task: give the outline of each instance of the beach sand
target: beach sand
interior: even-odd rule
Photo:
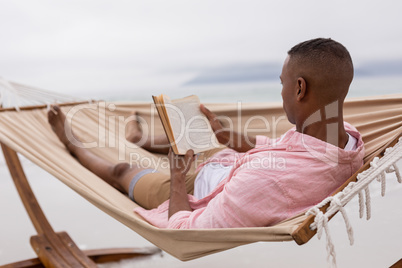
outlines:
[[[358,208],[357,199],[352,200],[346,207],[351,223],[354,228],[355,244],[350,247],[342,217],[338,214],[330,223],[330,230],[337,255],[338,267],[388,267],[401,258],[400,246],[402,215],[402,185],[397,184],[395,174],[388,174],[387,179],[387,188],[385,197],[381,197],[379,183],[375,181],[370,186],[372,198],[372,219],[368,221],[358,218]],[[32,187],[46,215],[56,231],[67,231],[72,238],[80,248],[85,249],[120,247],[136,247],[153,246],[149,242],[95,207],[56,179],[26,159],[22,159],[23,165]],[[166,253],[135,260],[127,260],[116,263],[105,264],[100,267],[154,267],[233,267],[327,267],[325,241],[325,234],[319,241],[316,235],[307,245],[299,246],[293,242],[257,243],[243,246],[188,262],[179,261]],[[1,158],[0,171],[0,265],[35,257],[34,253],[29,244],[29,237],[36,234],[22,205],[7,168]],[[402,171],[402,160],[397,164]]]

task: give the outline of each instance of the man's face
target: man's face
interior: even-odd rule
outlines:
[[[295,124],[294,113],[294,108],[295,96],[294,92],[295,86],[294,80],[288,67],[289,63],[289,56],[288,56],[285,61],[283,65],[282,72],[280,76],[282,87],[282,91],[281,93],[283,101],[283,107],[290,123]]]

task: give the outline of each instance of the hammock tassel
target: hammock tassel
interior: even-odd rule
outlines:
[[[380,177],[379,176],[381,183],[381,196],[385,197],[383,196],[385,196],[386,184],[386,176],[385,172],[381,172]]]
[[[363,218],[364,214],[364,198],[363,191],[359,191],[358,195],[359,203],[359,217],[362,218]]]
[[[333,244],[331,236],[329,232],[328,223],[328,217],[317,207],[312,207],[307,213],[307,215],[315,215],[314,221],[317,231],[317,238],[320,240],[322,236],[323,230],[325,230],[326,236],[326,241],[327,259],[328,263],[333,264],[330,266],[335,267],[337,267],[336,262],[336,256],[334,244]]]
[[[330,238],[328,227],[328,219],[337,212],[340,211],[344,219],[349,239],[351,246],[354,243],[353,230],[350,223],[343,205],[350,201],[355,195],[359,195],[359,210],[360,218],[362,218],[364,214],[364,206],[366,206],[366,217],[368,221],[371,217],[371,201],[369,185],[375,179],[381,183],[381,195],[384,196],[386,187],[386,173],[395,172],[398,182],[402,183],[401,175],[396,163],[400,159],[402,158],[402,138],[400,138],[398,143],[392,148],[387,149],[384,156],[380,159],[376,156],[370,164],[370,168],[357,175],[357,182],[352,182],[342,191],[333,196],[328,197],[318,204],[307,211],[306,215],[315,215],[314,221],[310,227],[313,230],[317,229],[317,236],[320,240],[323,230],[325,230],[327,238],[327,246],[328,260],[332,266],[336,267],[335,252],[331,237]],[[319,209],[329,203],[331,203],[325,213],[324,213]]]
[[[362,218],[363,218],[364,214],[364,209],[366,209],[366,220],[369,220],[371,217],[371,200],[369,187],[367,186],[364,190],[364,194],[362,189],[358,194],[359,202],[359,217]]]
[[[336,195],[332,198],[331,205],[332,206],[334,206],[334,208],[341,212],[342,215],[345,223],[348,236],[350,243],[350,245],[354,245],[353,229],[351,225],[348,217],[346,211],[337,195]]]
[[[385,196],[386,184],[386,177],[385,170],[384,170],[377,176],[376,180],[379,182],[381,182],[381,195],[384,196]],[[376,156],[370,164],[371,168],[377,169],[379,167],[378,164],[379,158],[377,157]],[[389,169],[389,167],[385,169]]]
[[[389,167],[386,171],[386,173],[395,173],[395,174],[397,178],[398,183],[402,183],[402,178],[398,167],[395,162],[394,164]]]
[[[371,199],[369,187],[368,185],[365,189],[366,205],[366,218],[368,221],[371,217]]]
[[[393,164],[395,175],[396,173],[398,183],[402,183],[402,179],[399,169],[396,164]]]

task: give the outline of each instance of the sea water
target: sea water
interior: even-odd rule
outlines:
[[[279,79],[275,80],[258,82],[232,83],[200,84],[171,87],[162,87],[144,88],[136,88],[128,90],[118,89],[109,90],[105,89],[101,91],[95,96],[89,97],[113,101],[130,100],[130,101],[151,102],[151,95],[167,94],[172,98],[179,98],[194,94],[198,96],[203,103],[223,103],[246,102],[282,102],[281,93],[282,88]],[[370,76],[356,77],[352,83],[348,94],[348,98],[402,93],[402,73],[401,75],[379,76]]]

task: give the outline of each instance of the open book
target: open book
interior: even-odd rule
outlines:
[[[219,147],[219,144],[207,118],[200,110],[200,102],[198,97],[194,95],[179,99],[172,100],[167,96],[163,94],[159,96],[152,96],[165,131],[169,141],[175,154],[184,155],[189,149],[193,149],[195,154],[200,152]]]

